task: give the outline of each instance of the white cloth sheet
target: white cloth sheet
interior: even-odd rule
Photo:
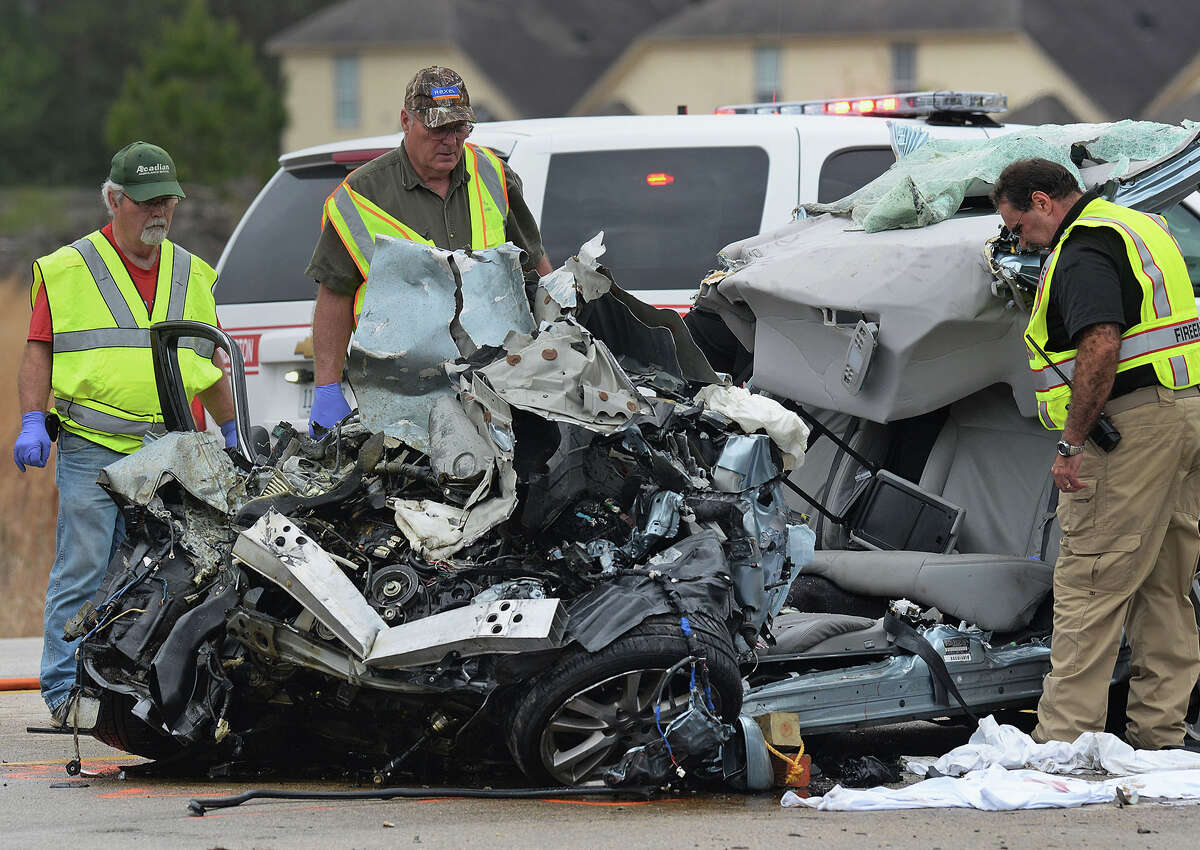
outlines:
[[[995,766],[1012,769],[1026,767],[1052,774],[1105,773],[1116,775],[1136,774],[1166,770],[1200,769],[1200,754],[1182,750],[1137,751],[1113,735],[1106,733],[1083,733],[1073,743],[1059,742],[1037,743],[1031,737],[1012,726],[999,724],[992,715],[982,719],[967,743],[932,761],[920,758],[904,758],[906,770],[923,777],[931,765],[942,776],[960,776],[974,770]]]
[[[805,799],[788,790],[781,802],[784,807],[806,807],[824,811],[870,811],[923,808],[971,808],[989,811],[1004,811],[1021,809],[1072,808],[1093,803],[1107,803],[1115,800],[1118,787],[1127,801],[1143,798],[1200,801],[1200,769],[1156,772],[1095,781],[1032,770],[1007,770],[996,765],[959,777],[937,777],[902,788],[850,789],[836,786],[824,796]]]
[[[982,720],[968,742],[937,759],[906,757],[906,769],[918,775],[934,777],[903,788],[850,789],[836,786],[824,796],[804,799],[789,790],[780,803],[786,807],[806,807],[824,811],[865,811],[918,808],[972,808],[992,811],[1047,808],[1067,808],[1114,801],[1119,791],[1125,800],[1134,801],[1140,798],[1200,802],[1200,753],[1178,750],[1153,751],[1137,750],[1108,733],[1084,733],[1074,743],[1056,742],[1041,744],[1014,727],[999,724],[990,716]],[[1068,775],[1086,772],[1116,774],[1111,779],[1089,780]]]

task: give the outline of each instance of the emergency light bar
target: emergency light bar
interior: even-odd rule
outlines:
[[[719,106],[713,111],[717,114],[808,114],[919,117],[939,113],[1001,113],[1007,110],[1007,95],[990,92],[951,91],[947,90],[888,94],[866,97],[803,101],[788,101]]]

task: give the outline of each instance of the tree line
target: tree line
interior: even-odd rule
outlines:
[[[96,0],[0,0],[0,185],[78,184],[102,180],[113,152],[128,141],[143,139],[163,146],[175,157],[182,179],[213,183],[244,176],[266,177],[273,171],[285,118],[278,62],[261,49],[269,37],[336,0],[273,0],[259,3],[242,0],[121,0],[99,4]]]

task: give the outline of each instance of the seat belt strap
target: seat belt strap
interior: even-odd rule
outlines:
[[[895,639],[896,645],[915,654],[925,662],[933,679],[935,687],[935,700],[940,704],[949,705],[947,693],[954,697],[969,717],[978,725],[979,719],[967,705],[956,686],[941,656],[932,645],[909,624],[888,611],[883,617],[884,630]]]

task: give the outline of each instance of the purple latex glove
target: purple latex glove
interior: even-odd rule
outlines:
[[[351,410],[343,395],[340,381],[328,384],[315,386],[312,407],[310,413],[309,436],[315,436],[313,425],[319,425],[327,429],[331,429],[348,414]]]
[[[27,466],[44,467],[49,457],[50,449],[50,439],[45,426],[45,413],[41,411],[32,411],[22,415],[22,427],[14,446],[13,454],[14,462],[23,473]]]
[[[236,419],[220,424],[220,429],[225,441],[225,448],[236,448],[238,444],[237,424]]]

